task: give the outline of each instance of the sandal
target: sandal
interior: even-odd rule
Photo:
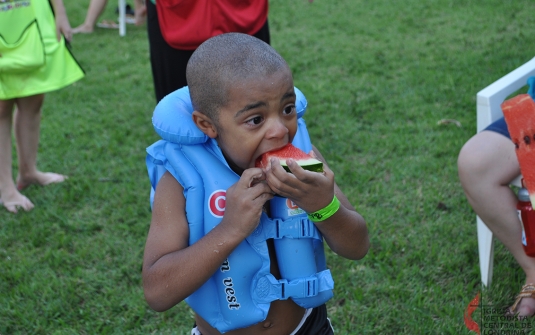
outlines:
[[[99,23],[97,23],[97,27],[101,28],[114,29],[118,29],[119,27],[119,26],[116,22],[104,20]]]
[[[135,16],[131,15],[126,15],[125,18],[125,23],[130,24],[135,24],[136,20],[135,21]]]
[[[512,316],[516,315],[517,313],[516,309],[518,305],[523,298],[535,298],[535,284],[531,283],[529,283],[522,286],[521,292],[518,294],[514,303],[508,310],[507,315]]]

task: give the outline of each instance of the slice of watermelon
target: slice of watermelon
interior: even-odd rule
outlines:
[[[535,206],[535,101],[527,94],[520,94],[506,101],[501,105],[505,119],[512,141],[515,145],[517,158],[519,162],[521,173],[523,177],[525,185],[529,192],[532,205]]]
[[[303,169],[315,172],[323,172],[323,163],[317,159],[310,155],[304,152],[290,143],[287,144],[287,145],[280,149],[272,151],[265,153],[258,158],[255,163],[255,167],[266,168],[269,166],[269,162],[271,158],[275,158],[279,159],[281,165],[287,172],[291,172],[289,168],[286,163],[286,159],[292,158],[296,161],[298,165],[302,167]]]

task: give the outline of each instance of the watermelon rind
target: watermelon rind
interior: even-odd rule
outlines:
[[[305,170],[315,172],[323,172],[323,163],[320,161],[314,158],[307,158],[309,159],[305,159],[295,160],[297,164]],[[279,161],[281,165],[287,172],[291,172],[291,171],[286,162],[286,160],[282,159],[283,160],[279,160]]]
[[[290,143],[289,143],[283,147],[279,149],[267,152],[263,154],[257,158],[255,163],[255,167],[266,168],[269,166],[269,160],[274,157],[278,159],[281,165],[286,171],[292,173],[286,162],[287,159],[292,159],[300,166],[304,169],[310,171],[323,173],[323,163],[309,154],[307,154],[300,149],[294,146]]]

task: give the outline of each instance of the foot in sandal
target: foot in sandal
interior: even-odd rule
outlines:
[[[535,313],[535,284],[529,283],[522,287],[521,291],[518,295],[513,305],[509,309],[507,315],[511,316],[515,315],[519,317],[532,317]]]
[[[119,28],[119,24],[113,21],[104,20],[98,23],[97,22],[97,27],[101,28],[112,29],[117,29]]]
[[[65,181],[68,177],[64,175],[59,174],[50,172],[42,172],[38,171],[34,176],[28,176],[22,179],[19,175],[17,178],[17,189],[20,191],[26,188],[32,184],[40,185],[43,186],[55,183],[60,183]]]

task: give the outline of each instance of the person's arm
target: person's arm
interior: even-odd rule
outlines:
[[[147,11],[146,7],[145,0],[135,0],[134,4],[135,12],[135,25],[139,26],[143,24],[145,22],[146,18],[146,11]],[[149,1],[151,0],[146,0]]]
[[[366,255],[370,246],[367,227],[364,219],[354,208],[334,181],[334,174],[327,165],[324,159],[315,147],[314,152],[318,159],[324,163],[324,174],[304,170],[292,160],[286,162],[293,173],[287,173],[276,160],[272,166],[266,171],[268,183],[274,192],[290,199],[298,206],[309,214],[324,208],[330,204],[335,194],[340,202],[339,210],[326,220],[315,223],[316,227],[320,230],[330,248],[339,255],[351,259],[360,259]]]
[[[62,33],[67,41],[71,41],[72,37],[72,29],[70,25],[64,5],[62,0],[51,0],[52,5],[54,9],[55,20],[56,26],[56,30],[57,40],[60,41],[61,39],[61,35]]]
[[[143,285],[146,300],[151,307],[158,311],[167,310],[190,295],[211,277],[228,256],[258,225],[264,203],[273,197],[270,189],[264,182],[250,186],[254,179],[262,178],[262,171],[258,169],[245,170],[239,181],[227,190],[225,214],[221,222],[205,236],[192,245],[188,247],[189,229],[185,214],[185,200],[182,187],[170,173],[165,173],[158,184],[155,193],[151,225],[146,242],[143,263]]]

